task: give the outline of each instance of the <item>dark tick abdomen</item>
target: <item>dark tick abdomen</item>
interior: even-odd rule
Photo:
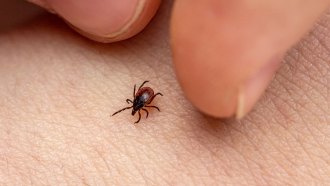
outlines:
[[[141,96],[135,98],[137,99],[134,101],[134,109],[137,110],[143,107],[145,104],[146,103]]]

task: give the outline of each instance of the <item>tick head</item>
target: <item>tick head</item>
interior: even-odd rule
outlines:
[[[133,107],[132,112],[133,117],[134,116],[137,110],[136,111]]]

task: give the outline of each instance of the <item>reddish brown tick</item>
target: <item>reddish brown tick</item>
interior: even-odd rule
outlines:
[[[150,81],[144,81],[140,86],[137,91],[138,92],[135,92],[136,88],[136,85],[134,85],[133,100],[128,99],[125,101],[129,104],[130,103],[134,104],[132,106],[126,107],[118,111],[111,115],[113,116],[127,109],[133,108],[132,109],[132,115],[134,116],[137,111],[139,115],[139,116],[138,120],[134,123],[138,123],[139,122],[141,118],[141,114],[140,111],[142,110],[146,112],[146,118],[148,118],[149,112],[144,108],[148,107],[157,109],[159,112],[160,110],[159,108],[155,106],[149,105],[157,95],[159,95],[163,96],[163,94],[162,93],[158,93],[154,94],[154,92],[152,88],[148,87],[143,87],[143,85]]]

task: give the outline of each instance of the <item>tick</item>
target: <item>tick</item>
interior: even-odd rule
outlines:
[[[160,110],[157,106],[149,105],[157,95],[163,96],[163,94],[158,92],[159,93],[154,94],[154,92],[152,88],[148,87],[143,87],[148,81],[144,81],[140,86],[136,93],[136,85],[134,85],[133,96],[133,101],[129,99],[128,99],[125,101],[129,104],[130,102],[132,105],[133,106],[126,107],[118,111],[111,115],[113,116],[127,109],[131,109],[132,107],[132,115],[134,116],[136,112],[137,112],[139,116],[138,120],[134,123],[138,123],[140,121],[141,117],[141,115],[140,111],[142,110],[146,112],[146,118],[148,118],[149,113],[147,109],[144,108],[153,108],[157,109],[160,113]]]

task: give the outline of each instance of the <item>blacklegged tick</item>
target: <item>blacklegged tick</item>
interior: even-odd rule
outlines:
[[[157,95],[159,95],[163,96],[163,94],[162,93],[158,93],[154,94],[154,92],[152,88],[148,87],[143,87],[143,85],[150,81],[144,81],[140,86],[135,94],[136,86],[137,85],[134,85],[133,98],[134,98],[133,101],[129,99],[128,99],[125,101],[129,104],[130,103],[134,104],[132,106],[126,107],[118,111],[111,115],[113,116],[127,109],[133,108],[132,109],[132,115],[134,116],[137,111],[139,115],[139,116],[138,120],[134,123],[138,123],[139,122],[141,118],[141,114],[140,111],[142,110],[146,112],[146,118],[148,118],[149,112],[144,108],[154,108],[160,111],[160,109],[159,108],[155,106],[149,105]]]

